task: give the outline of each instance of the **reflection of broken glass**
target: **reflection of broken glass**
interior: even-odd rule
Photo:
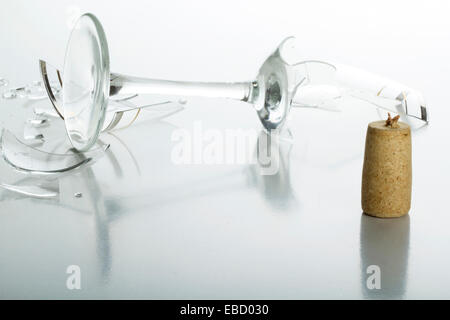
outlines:
[[[0,145],[2,156],[6,163],[18,170],[34,173],[43,174],[48,174],[64,172],[81,167],[89,163],[92,163],[102,156],[109,147],[108,144],[85,153],[79,153],[72,149],[64,154],[51,153],[40,150],[26,144],[21,141],[9,131],[4,129],[0,138]]]
[[[51,199],[56,198],[60,195],[57,191],[47,188],[43,186],[33,185],[14,185],[3,183],[0,182],[0,187],[10,191],[30,197],[33,197],[43,199]]]

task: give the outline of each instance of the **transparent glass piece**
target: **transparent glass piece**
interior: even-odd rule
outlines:
[[[109,100],[104,122],[101,132],[125,128],[131,125],[138,117],[142,109],[146,109],[146,118],[149,118],[148,114],[151,114],[150,119],[161,119],[171,115],[184,109],[180,104],[186,104],[188,100],[181,99],[176,103],[169,101],[158,99],[153,103],[139,106],[132,100],[138,96],[137,94],[127,94],[125,95],[117,95]],[[61,100],[57,97],[61,97],[60,91],[55,90],[56,86],[50,85],[50,74],[56,75],[58,79],[60,74],[59,70],[42,60],[40,60],[41,75],[51,102],[54,108],[52,109],[37,107],[34,110],[35,115],[49,117],[64,119],[63,111],[61,107]],[[36,127],[40,127],[48,124],[48,120],[44,119],[30,119],[29,121]],[[117,126],[123,124],[119,127]]]
[[[27,140],[44,140],[44,135],[38,130],[35,127],[27,125],[24,128],[24,139]]]
[[[25,98],[27,95],[26,86],[22,87],[20,87],[13,89],[10,90],[13,91],[14,91],[16,95],[16,97],[23,98]]]
[[[49,125],[49,120],[47,119],[41,119],[43,118],[38,119],[34,118],[36,119],[28,119],[27,122],[30,126],[37,127],[41,127]]]
[[[413,117],[428,122],[429,120],[429,115],[427,112],[425,101],[421,93],[405,85],[399,83],[390,79],[373,74],[366,71],[348,66],[342,65],[338,67],[336,76],[338,85],[341,88],[343,96],[348,96],[365,101],[377,107],[390,111]]]
[[[72,144],[77,150],[82,151],[89,149],[96,141],[102,127],[109,96],[109,56],[106,38],[101,25],[93,15],[85,14],[78,20],[71,34],[65,57],[63,79],[63,98],[64,118],[68,135]]]
[[[92,14],[86,14],[81,16],[75,25],[68,43],[64,66],[63,93],[63,104],[64,112],[69,114],[65,117],[67,131],[73,146],[82,151],[89,149],[95,142],[103,126],[109,99],[113,100],[122,95],[141,94],[177,96],[183,99],[187,96],[194,96],[232,99],[246,102],[254,106],[261,122],[266,130],[282,128],[292,107],[309,107],[337,111],[345,99],[352,98],[371,105],[418,118],[426,122],[428,121],[427,109],[420,93],[404,86],[386,81],[377,81],[377,75],[350,72],[351,68],[335,65],[324,61],[304,60],[299,53],[300,48],[293,37],[287,38],[280,45],[264,62],[253,81],[227,83],[213,82],[197,82],[175,81],[137,77],[114,73],[109,74],[109,53],[105,35],[100,23]],[[356,82],[347,83],[353,76]]]
[[[132,99],[138,96],[138,94],[128,94],[124,95],[117,95],[110,98],[113,101],[119,102],[123,101],[127,101]]]
[[[107,113],[102,131],[110,131],[114,129],[123,129],[128,127],[135,122],[142,110],[146,113],[146,120],[161,120],[185,109],[177,103],[167,101],[165,102],[151,104],[139,107],[131,105],[124,105],[121,103],[111,105],[111,102]],[[121,126],[117,125],[121,124]]]
[[[355,98],[379,108],[428,121],[425,103],[421,93],[389,79],[359,69],[344,65],[335,65],[322,61],[302,61],[298,43],[294,38],[287,38],[280,46],[278,50],[279,58],[290,66],[288,74],[297,87],[292,100],[292,107],[314,107],[337,111],[341,109],[345,104],[346,99]]]
[[[32,173],[49,174],[68,171],[82,166],[95,161],[104,154],[109,147],[109,144],[85,153],[80,153],[70,149],[68,153],[62,154],[51,153],[45,152],[25,144],[14,136],[12,133],[7,130],[3,129],[0,139],[0,145],[2,156],[6,163],[19,170]]]
[[[58,113],[53,109],[39,107],[35,107],[34,110],[34,114],[38,116],[50,117],[54,118],[58,118],[60,117]]]
[[[342,95],[335,87],[334,81],[334,76],[336,69],[333,65],[327,62],[310,60],[302,60],[299,58],[294,38],[287,38],[264,63],[259,72],[257,79],[256,94],[253,98],[254,105],[258,113],[260,120],[266,129],[273,129],[282,128],[290,111],[291,106],[298,107],[306,107],[319,108],[336,111],[337,107],[334,101]]]
[[[2,93],[2,97],[5,99],[13,99],[17,97],[17,93],[16,90],[15,90],[11,89],[13,90],[8,90]]]
[[[34,81],[33,83],[26,85],[22,87],[13,88],[3,92],[2,96],[4,99],[25,98],[32,100],[39,100],[47,98],[47,94],[44,86],[41,81]],[[51,85],[56,87],[53,88],[56,93],[59,89],[53,84]]]
[[[108,106],[106,111],[104,123],[101,132],[110,131],[114,129],[121,129],[130,126],[138,117],[142,109],[149,109],[151,106],[151,111],[147,111],[147,120],[149,112],[151,114],[150,119],[162,119],[184,109],[180,106],[187,103],[187,99],[179,99],[178,103],[159,99],[153,103],[140,106],[136,105],[132,100],[139,95],[131,93],[129,94],[117,94],[109,99]],[[61,107],[61,94],[62,83],[60,71],[43,60],[39,60],[41,76],[54,110],[39,108],[35,108],[35,114],[40,116],[61,117],[64,121],[64,113]],[[44,125],[45,120],[41,119],[32,119],[34,126]],[[59,84],[52,85],[52,79]],[[118,127],[119,123],[125,123],[125,125]],[[160,108],[162,106],[165,108]]]
[[[9,83],[7,79],[0,77],[0,87],[3,86],[7,86]]]
[[[47,97],[44,86],[43,86],[42,82],[38,81],[36,81],[31,84],[25,86],[23,90],[24,92],[23,96],[31,100],[38,100],[43,99]]]
[[[34,139],[28,138],[30,139],[26,139],[27,143],[28,146],[33,147],[39,147],[43,145],[45,141],[44,140],[43,138],[38,137]]]
[[[138,117],[141,110],[142,109],[136,109],[127,110],[123,111],[111,112],[106,113],[105,118],[104,124],[101,131],[103,132],[110,131],[114,129],[117,129],[117,127],[120,122],[124,122],[124,118],[129,118],[129,120],[126,126],[124,127],[127,127],[133,123],[137,118]]]
[[[62,73],[56,68],[50,64],[43,60],[39,60],[39,64],[41,76],[45,89],[57,115],[64,120],[64,114],[62,96]],[[122,102],[130,100],[137,97],[137,94],[127,94],[123,95],[117,95],[109,99],[114,102]],[[54,115],[54,113],[51,114]]]
[[[62,75],[58,69],[42,60],[39,60],[39,69],[41,74],[41,78],[45,89],[50,100],[57,114],[64,120],[63,112],[62,108],[58,107],[62,105]]]
[[[50,199],[57,198],[60,194],[56,191],[52,190],[45,187],[34,185],[14,185],[3,183],[0,182],[0,187],[10,191],[30,197],[38,198],[43,199]]]

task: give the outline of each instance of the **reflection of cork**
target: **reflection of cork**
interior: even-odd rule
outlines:
[[[410,219],[409,215],[396,219],[389,220],[370,217],[362,214],[361,219],[360,236],[361,278],[362,291],[364,298],[377,299],[399,299],[403,298],[407,288],[407,281],[409,252],[410,230]],[[367,271],[370,265],[375,265],[380,267],[381,275],[381,290],[371,289],[367,286],[367,280],[370,275]]]
[[[370,123],[367,132],[362,181],[362,208],[365,213],[372,216],[383,218],[399,217],[405,215],[409,212],[411,201],[411,186],[412,180],[411,157],[411,134],[410,127],[404,123],[397,123],[398,118],[394,118],[393,122],[389,115],[388,121],[379,121]]]

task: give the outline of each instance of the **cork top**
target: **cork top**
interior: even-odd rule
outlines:
[[[379,121],[371,122],[369,125],[370,128],[379,130],[388,131],[400,131],[409,130],[410,128],[411,127],[407,124],[403,122],[398,122],[397,125],[399,126],[395,127],[386,126],[386,122],[385,120],[381,120]]]
[[[408,124],[401,122],[398,121],[400,117],[400,115],[398,115],[393,118],[392,118],[390,113],[388,113],[388,119],[384,121],[379,121],[373,122],[369,124],[369,129],[388,133],[389,132],[393,133],[397,132],[401,132],[410,131],[410,127]]]

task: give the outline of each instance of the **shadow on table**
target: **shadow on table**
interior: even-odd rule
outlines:
[[[361,273],[361,286],[363,297],[370,299],[400,299],[404,296],[407,285],[407,276],[409,249],[410,227],[410,219],[409,215],[400,218],[392,219],[381,219],[368,216],[363,214],[361,218],[360,241]],[[381,283],[381,289],[370,289],[367,283],[369,278],[373,275],[373,271],[368,272],[369,266],[375,266],[380,267]]]

